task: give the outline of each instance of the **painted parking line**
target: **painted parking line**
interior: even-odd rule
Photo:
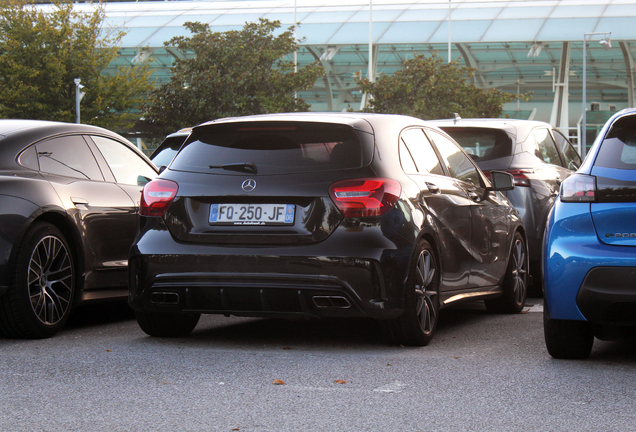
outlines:
[[[537,303],[539,304],[531,304],[533,305],[527,304],[522,313],[529,313],[536,312],[543,313],[543,304],[541,303]]]

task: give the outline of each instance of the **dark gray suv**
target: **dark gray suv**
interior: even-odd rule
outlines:
[[[538,121],[507,119],[453,119],[430,121],[455,139],[471,156],[486,175],[492,170],[503,170],[512,174],[515,181],[515,188],[504,193],[521,215],[527,231],[531,271],[534,282],[531,294],[540,295],[542,291],[540,263],[541,259],[541,245],[547,217],[559,192],[560,183],[579,168],[582,163],[581,157],[565,136],[550,124]]]

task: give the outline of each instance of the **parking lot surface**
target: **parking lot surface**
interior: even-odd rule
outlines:
[[[556,361],[547,354],[543,339],[541,299],[529,299],[529,306],[519,315],[490,315],[480,303],[442,311],[437,336],[428,347],[412,348],[386,345],[375,322],[364,320],[291,321],[213,316],[204,316],[191,337],[180,339],[149,338],[140,329],[126,305],[88,306],[76,311],[68,325],[54,338],[42,340],[0,340],[0,430],[13,431],[384,431],[573,431],[632,431],[636,422],[636,342],[597,342],[587,361]]]

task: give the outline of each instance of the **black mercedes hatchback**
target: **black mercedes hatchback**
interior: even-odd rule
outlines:
[[[511,174],[492,172],[490,182],[450,136],[418,119],[399,115],[302,113],[268,115],[223,119],[196,126],[167,170],[143,188],[138,234],[129,258],[130,302],[141,328],[151,336],[184,336],[194,329],[202,313],[260,317],[369,317],[382,320],[391,342],[407,345],[427,345],[433,337],[441,308],[466,300],[484,300],[489,310],[507,313],[520,313],[525,303],[528,265],[526,235],[519,214],[499,191],[514,188]]]

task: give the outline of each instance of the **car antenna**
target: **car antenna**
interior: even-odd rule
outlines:
[[[453,113],[453,117],[454,123],[455,125],[460,119],[461,121],[461,118],[459,114],[457,113]]]

